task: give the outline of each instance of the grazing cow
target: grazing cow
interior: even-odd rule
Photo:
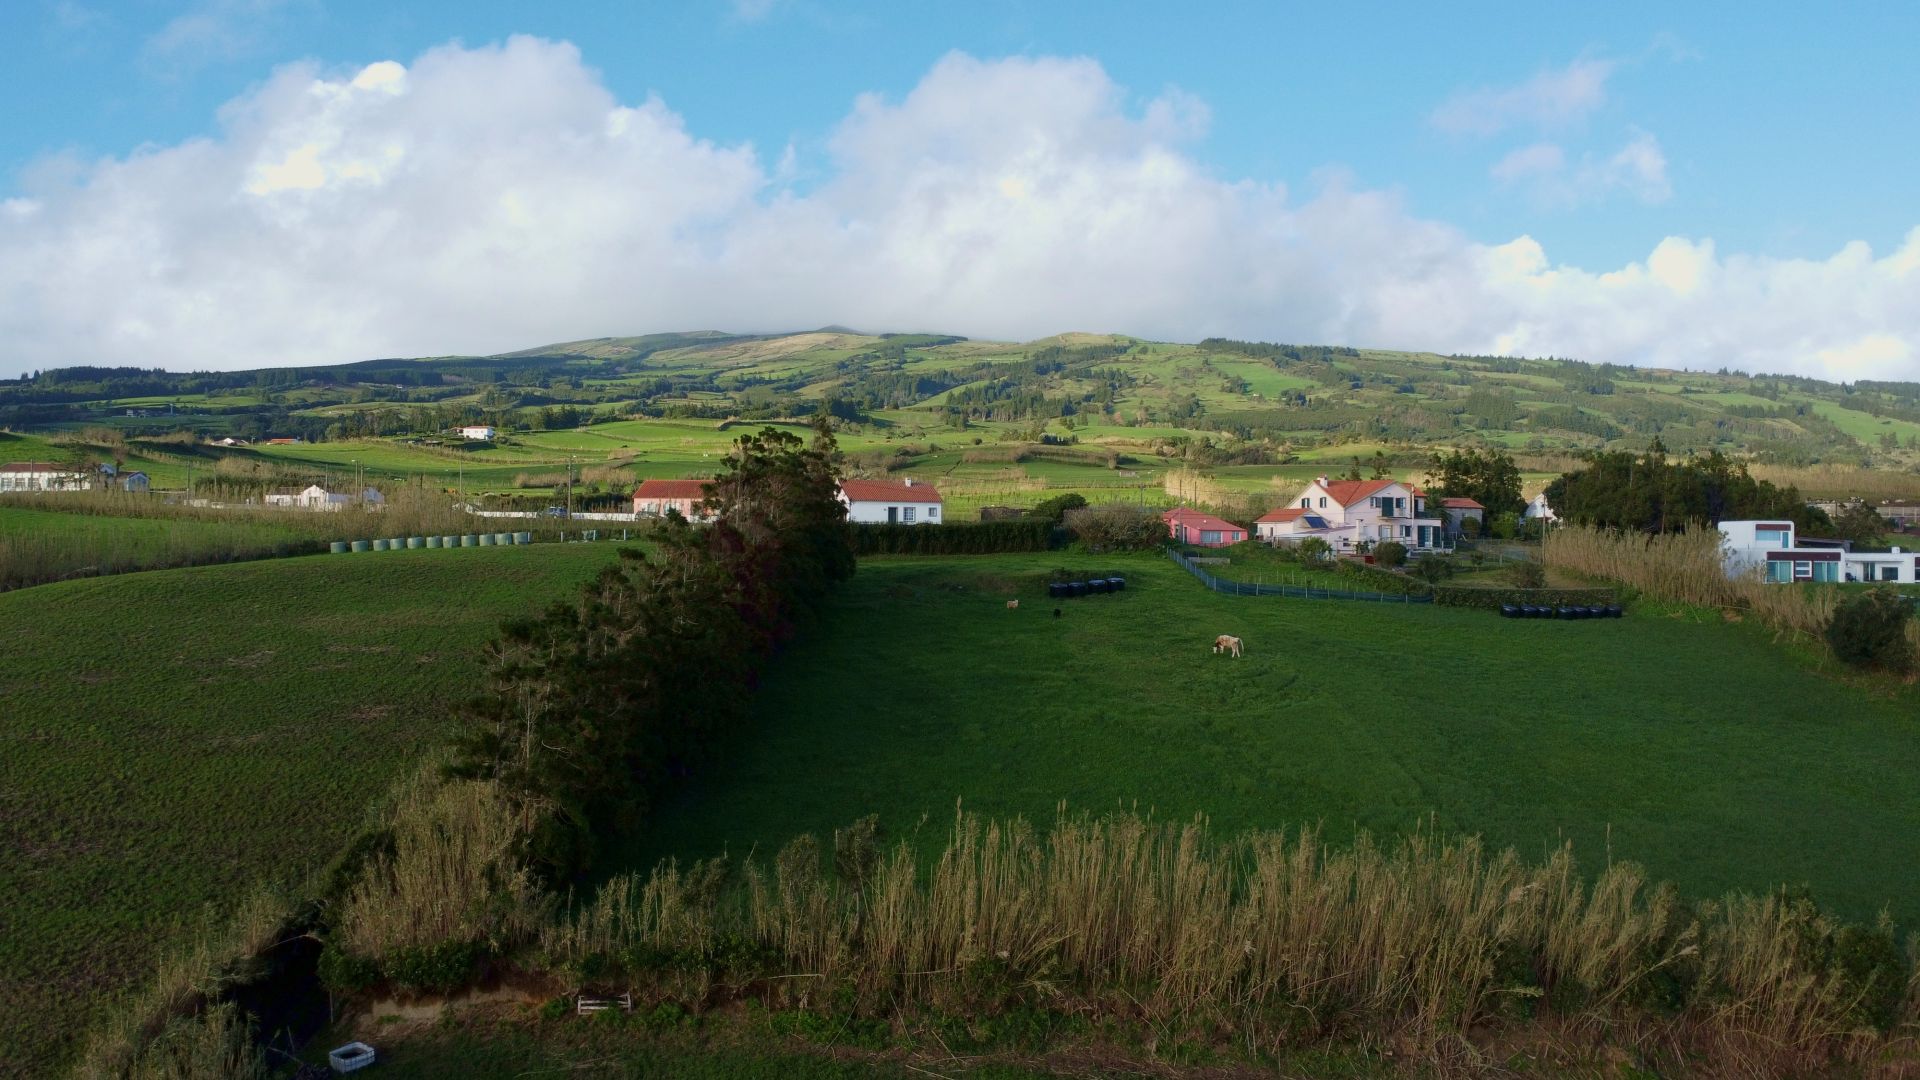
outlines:
[[[1006,606],[1008,610],[1015,610],[1019,608],[1020,601],[1017,599],[1007,601]]]
[[[1213,647],[1213,652],[1217,654],[1224,652],[1230,653],[1234,658],[1242,657],[1243,647],[1242,640],[1235,636],[1222,634],[1216,637]]]

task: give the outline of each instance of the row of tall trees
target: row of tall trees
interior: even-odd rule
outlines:
[[[1666,448],[1657,437],[1642,455],[1621,451],[1594,454],[1586,468],[1567,473],[1548,485],[1545,495],[1559,518],[1576,523],[1657,533],[1683,531],[1692,523],[1716,524],[1727,519],[1779,518],[1794,521],[1800,529],[1824,535],[1832,526],[1824,511],[1808,506],[1795,487],[1781,488],[1749,476],[1746,466],[1715,451],[1677,461],[1668,460]]]
[[[718,519],[697,527],[674,515],[658,533],[655,554],[626,550],[620,564],[602,572],[574,603],[558,603],[539,617],[508,622],[487,651],[487,690],[465,707],[453,771],[456,776],[496,779],[521,808],[531,863],[555,879],[584,871],[594,860],[596,835],[637,826],[663,782],[688,772],[709,753],[718,732],[741,718],[760,663],[814,613],[831,588],[855,571],[843,505],[836,498],[835,443],[824,423],[810,442],[771,428],[737,440],[703,505]]]

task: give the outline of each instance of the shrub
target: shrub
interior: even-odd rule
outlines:
[[[1294,547],[1302,560],[1308,562],[1323,562],[1332,555],[1331,545],[1324,539],[1317,537],[1308,537],[1299,541]]]
[[[1908,623],[1913,617],[1906,603],[1894,590],[1879,588],[1849,597],[1838,604],[1825,631],[1825,638],[1837,658],[1856,668],[1878,668],[1898,674],[1910,673],[1915,667],[1914,652],[1908,641]]]
[[[1335,569],[1338,574],[1355,580],[1357,589],[1377,592],[1407,595],[1427,595],[1432,589],[1423,582],[1404,575],[1370,566],[1356,560],[1343,559],[1336,564]]]
[[[1068,511],[1087,507],[1087,500],[1079,493],[1066,493],[1041,502],[1030,511],[1030,518],[1046,520],[1054,526],[1060,525]]]
[[[1167,526],[1157,513],[1138,507],[1114,503],[1069,510],[1065,516],[1067,526],[1079,541],[1093,551],[1130,550],[1148,550],[1162,545],[1169,539]]]
[[[1430,555],[1414,562],[1410,569],[1412,574],[1431,585],[1435,584],[1453,577],[1456,571],[1451,561],[1445,558]]]
[[[1390,568],[1397,568],[1405,564],[1407,557],[1407,548],[1402,544],[1396,541],[1387,540],[1379,542],[1374,548],[1373,553],[1375,560],[1378,565]]]
[[[1520,589],[1543,589],[1546,585],[1546,577],[1545,568],[1537,562],[1527,560],[1513,564],[1508,570],[1507,574],[1514,587]]]

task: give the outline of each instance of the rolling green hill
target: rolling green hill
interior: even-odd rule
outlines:
[[[1519,454],[1537,482],[1563,469],[1571,452],[1643,447],[1656,436],[1674,453],[1719,450],[1771,469],[1870,469],[1879,481],[1853,490],[1843,481],[1803,484],[1811,495],[1885,494],[1889,475],[1895,492],[1920,491],[1920,383],[1835,384],[1796,377],[1640,369],[1580,362],[1225,341],[1178,344],[1077,332],[1020,344],[935,335],[867,334],[838,329],[749,336],[716,331],[574,341],[493,356],[381,360],[332,367],[187,374],[96,367],[55,370],[0,384],[0,458],[119,459],[169,490],[200,482],[239,492],[301,482],[430,477],[450,491],[548,498],[572,471],[577,494],[614,501],[645,476],[704,476],[738,424],[834,416],[855,471],[908,473],[948,485],[963,513],[981,505],[1030,503],[1059,488],[1088,489],[1097,497],[1163,500],[1169,468],[1263,470],[1221,482],[1251,504],[1283,498],[1297,478],[1363,458],[1415,477],[1432,445],[1497,445]],[[502,436],[473,444],[450,432],[461,423],[490,423]],[[211,445],[219,437],[239,437],[246,445]]]

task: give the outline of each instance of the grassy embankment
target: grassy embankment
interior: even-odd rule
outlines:
[[[0,591],[74,578],[324,552],[331,541],[527,530],[544,540],[600,522],[570,523],[551,518],[491,519],[467,515],[418,485],[397,489],[386,507],[375,514],[354,509],[332,512],[269,508],[222,509],[177,505],[149,495],[85,492],[0,496]]]
[[[449,703],[469,693],[480,673],[480,647],[499,621],[568,594],[612,556],[610,545],[549,546],[300,558],[61,583],[0,596],[0,643],[8,658],[0,683],[0,851],[0,998],[0,1069],[43,1075],[69,1050],[105,998],[145,976],[181,922],[194,922],[204,905],[229,905],[256,881],[306,872],[329,860],[390,783],[448,734]]]

